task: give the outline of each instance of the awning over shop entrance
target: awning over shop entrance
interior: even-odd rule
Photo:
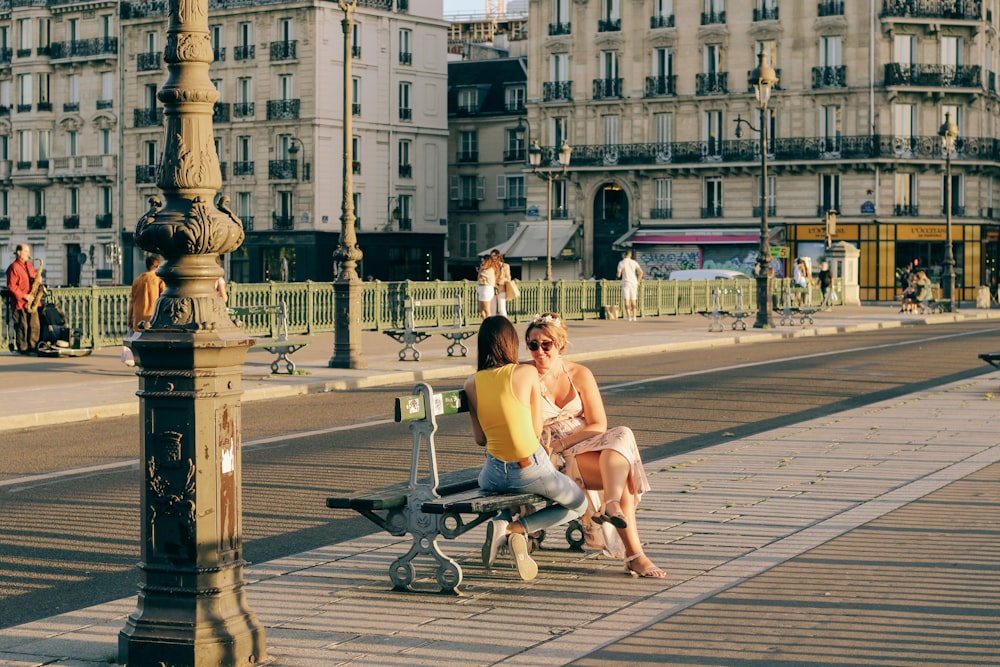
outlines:
[[[479,253],[481,257],[496,248],[503,255],[506,260],[531,261],[545,258],[547,243],[547,221],[525,221],[520,223],[508,240]],[[566,247],[570,244],[578,230],[578,225],[574,222],[566,220],[553,220],[551,224],[551,245],[553,258],[559,258]]]

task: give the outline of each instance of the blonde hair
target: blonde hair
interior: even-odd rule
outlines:
[[[539,329],[555,342],[561,353],[565,349],[568,343],[568,332],[564,321],[557,313],[547,312],[548,313],[536,314],[529,323],[525,333],[525,337],[526,343],[532,330]]]

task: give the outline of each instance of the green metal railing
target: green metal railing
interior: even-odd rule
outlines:
[[[622,306],[619,281],[597,281],[518,281],[522,296],[507,303],[508,314],[513,322],[525,321],[535,314],[548,311],[560,313],[567,320],[600,319],[606,306]],[[308,282],[290,283],[228,284],[229,307],[287,304],[289,334],[311,334],[334,331],[333,284]],[[94,287],[83,288],[52,288],[46,300],[63,310],[69,327],[81,331],[81,344],[87,347],[120,346],[125,335],[129,287]],[[367,282],[362,284],[362,328],[371,332],[403,326],[404,297],[411,296],[418,299],[461,298],[466,322],[478,321],[476,283],[468,281],[446,282]],[[641,282],[639,293],[639,315],[650,317],[711,312],[714,304],[713,289],[722,283],[727,289],[719,296],[722,310],[734,310],[739,298],[731,281],[654,281]],[[262,315],[243,318],[247,334],[257,336],[275,336],[275,318]],[[738,281],[746,312],[756,312],[756,284],[753,280]],[[6,349],[13,338],[6,303],[0,329],[0,343]],[[775,280],[776,308],[782,308],[788,280]],[[814,286],[811,303],[819,304],[821,296]],[[417,326],[434,324],[417,319]],[[843,295],[841,280],[835,288]]]

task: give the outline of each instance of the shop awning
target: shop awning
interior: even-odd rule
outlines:
[[[758,244],[760,239],[759,231],[754,231],[747,229],[719,229],[715,230],[672,228],[650,228],[638,227],[630,230],[614,242],[613,247],[627,247],[631,245],[651,244],[674,245],[747,244]],[[782,229],[770,229],[771,243],[779,243],[784,235]]]
[[[545,257],[547,242],[547,221],[522,221],[508,240],[479,253],[480,257],[496,249],[508,260],[535,260]],[[551,246],[554,259],[559,257],[564,249],[570,244],[578,230],[578,226],[575,222],[564,220],[553,220],[551,224]]]

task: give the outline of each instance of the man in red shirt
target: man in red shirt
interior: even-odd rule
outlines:
[[[29,304],[29,292],[38,273],[31,261],[30,247],[25,244],[19,244],[16,249],[16,258],[6,270],[6,284],[9,291],[13,316],[13,326],[15,333],[16,351],[21,354],[36,354],[40,333],[40,324],[37,310],[29,312],[27,308]]]

